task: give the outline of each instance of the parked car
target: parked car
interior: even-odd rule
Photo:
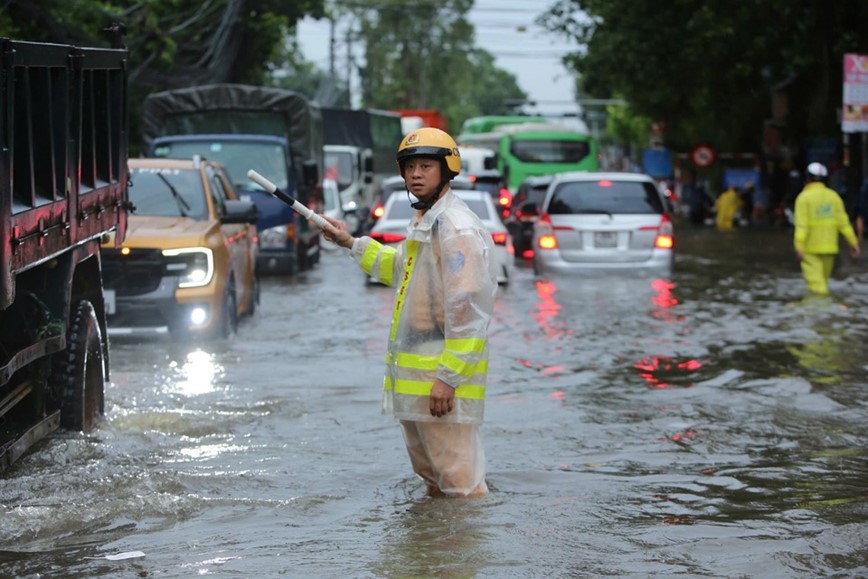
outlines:
[[[652,178],[644,174],[622,173],[569,172],[555,175],[549,185],[541,209],[541,215],[534,225],[534,270],[537,275],[602,270],[658,271],[663,274],[671,272],[674,258],[674,236],[673,226],[664,197]]]
[[[454,193],[466,203],[471,210],[475,212],[491,235],[495,246],[494,254],[498,265],[498,274],[497,281],[501,286],[509,283],[514,265],[514,252],[511,236],[502,221],[490,195],[485,192],[468,189],[453,189]],[[386,202],[383,216],[375,225],[369,234],[374,239],[385,244],[398,244],[405,239],[409,223],[415,212],[409,203],[417,201],[415,197],[411,197],[412,201],[401,195],[392,195]]]
[[[115,334],[170,333],[186,337],[227,337],[236,330],[239,317],[253,314],[259,302],[259,284],[256,270],[258,213],[253,202],[239,199],[222,165],[197,157],[190,159],[129,159],[130,177],[129,198],[136,208],[129,217],[126,237],[121,248],[114,248],[113,240],[102,245],[101,252],[109,332]]]
[[[367,232],[371,230],[378,220],[383,216],[385,203],[394,192],[402,192],[406,194],[407,191],[403,177],[399,175],[395,175],[384,179],[379,190],[376,195],[370,211],[363,227],[363,231]],[[459,175],[450,182],[451,189],[473,189],[473,183],[464,176]]]
[[[534,253],[533,244],[533,225],[538,219],[540,210],[549,186],[553,179],[553,175],[527,177],[520,185],[513,199],[509,215],[505,223],[512,237],[516,256],[528,262],[532,261]]]

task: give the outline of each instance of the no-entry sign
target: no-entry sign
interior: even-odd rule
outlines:
[[[702,144],[697,146],[691,151],[690,156],[691,161],[698,167],[703,168],[710,166],[716,160],[716,154],[714,150],[711,146]]]

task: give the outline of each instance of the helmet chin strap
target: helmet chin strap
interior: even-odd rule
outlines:
[[[426,210],[431,208],[439,198],[443,190],[449,182],[450,179],[441,180],[441,181],[435,193],[426,200],[419,200],[415,202],[411,202],[411,208],[418,210]],[[410,193],[407,189],[408,199],[410,199]]]

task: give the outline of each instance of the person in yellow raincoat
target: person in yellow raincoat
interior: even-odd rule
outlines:
[[[851,247],[851,254],[855,257],[860,256],[860,247],[842,200],[838,193],[825,186],[824,181],[828,174],[826,167],[822,163],[812,162],[807,166],[808,183],[796,198],[794,213],[794,247],[805,280],[810,291],[824,296],[829,293],[828,283],[839,248],[839,234],[843,235]]]
[[[408,192],[418,199],[410,205],[417,211],[408,226],[405,243],[399,247],[384,245],[367,236],[353,238],[338,220],[327,218],[334,230],[323,230],[325,238],[347,249],[366,274],[387,285],[397,286],[387,350],[383,411],[398,418],[414,472],[425,482],[429,496],[481,496],[488,492],[485,476],[485,458],[479,430],[483,420],[488,361],[488,329],[493,311],[497,287],[493,239],[474,212],[450,190],[449,183],[462,169],[457,143],[444,131],[428,127],[409,132],[400,143],[396,158]]]
[[[718,230],[728,230],[732,229],[739,210],[743,207],[743,202],[734,184],[731,184],[717,199],[714,206],[716,214],[716,225]]]

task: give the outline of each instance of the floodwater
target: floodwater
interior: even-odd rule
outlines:
[[[379,411],[382,363],[390,314],[391,289],[365,286],[362,275],[344,254],[327,253],[315,271],[294,279],[266,278],[260,310],[229,340],[204,346],[158,341],[113,340],[106,422],[91,437],[63,434],[46,441],[0,477],[0,577],[93,577],[516,578],[539,577],[864,577],[868,573],[868,261],[842,260],[828,299],[803,299],[804,289],[786,231],[733,231],[681,228],[675,274],[669,279],[606,277],[536,280],[529,268],[517,268],[512,284],[500,293],[491,335],[492,355],[484,437],[491,494],[481,499],[429,499],[411,472],[397,424]]]

